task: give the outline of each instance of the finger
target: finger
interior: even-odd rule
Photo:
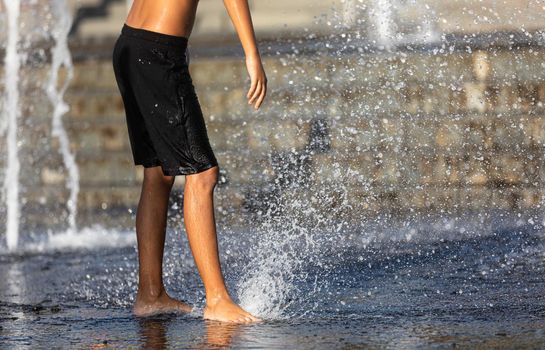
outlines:
[[[267,88],[266,83],[263,88],[262,94],[260,99],[258,101],[258,106],[259,108],[265,99],[267,95]]]
[[[249,101],[250,104],[254,104],[256,100],[260,95],[262,88],[262,84],[260,83],[258,83],[257,87]]]
[[[256,109],[260,108],[260,107],[266,96],[266,85],[264,85],[262,89],[261,93],[257,101],[256,102],[255,107]]]
[[[250,96],[249,103],[251,104],[255,103],[256,98],[259,96],[260,92],[262,87],[260,82],[258,82],[255,90],[251,97]]]
[[[254,93],[257,86],[257,80],[253,81],[251,83],[250,89],[249,89],[247,94],[247,98],[250,99],[250,98],[253,94]]]

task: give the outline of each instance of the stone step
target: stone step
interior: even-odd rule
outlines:
[[[127,5],[126,1],[114,1],[116,2],[111,2],[107,8],[107,17],[89,18],[83,21],[79,27],[78,34],[81,37],[96,37],[111,36],[119,33],[126,17],[127,13]]]

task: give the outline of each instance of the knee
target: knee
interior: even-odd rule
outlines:
[[[189,175],[185,178],[187,183],[193,190],[208,192],[213,191],[218,181],[219,168],[216,166],[212,168],[196,174]]]

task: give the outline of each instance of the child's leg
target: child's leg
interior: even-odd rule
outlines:
[[[160,167],[144,168],[144,177],[141,195],[137,211],[136,222],[139,262],[139,281],[138,292],[134,309],[135,314],[141,316],[163,312],[181,311],[188,312],[192,309],[187,305],[170,298],[165,291],[162,278],[162,267],[166,228],[169,197],[174,180],[174,176],[164,176]]]
[[[205,318],[210,319],[229,322],[239,322],[244,323],[258,320],[233,302],[227,291],[222,274],[218,252],[213,200],[213,192],[218,178],[218,167],[216,166],[205,171],[195,174],[186,176],[184,196],[184,219],[190,245],[194,258],[205,288],[206,298]]]

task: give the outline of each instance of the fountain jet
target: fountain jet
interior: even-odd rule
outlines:
[[[6,211],[6,244],[9,250],[17,248],[19,239],[22,199],[20,195],[20,180],[19,176],[21,165],[20,147],[26,141],[21,139],[22,135],[18,131],[20,120],[23,116],[20,99],[21,92],[19,84],[23,61],[29,56],[26,48],[34,45],[21,45],[22,34],[19,30],[21,26],[21,0],[3,0],[5,6],[8,28],[6,50],[4,65],[5,73],[4,82],[5,90],[2,117],[0,121],[0,135],[6,137],[7,153],[3,190]],[[68,233],[76,232],[77,199],[79,191],[79,172],[75,157],[71,150],[68,135],[63,125],[62,117],[70,109],[64,100],[64,95],[73,76],[73,66],[67,42],[68,34],[71,26],[72,20],[66,0],[56,0],[49,3],[48,9],[52,17],[47,16],[46,21],[53,19],[55,23],[48,32],[49,38],[53,42],[50,48],[51,58],[49,74],[43,87],[52,107],[51,136],[57,139],[64,166],[67,170],[66,185],[70,193],[67,201],[68,217]],[[45,22],[39,25],[48,26]]]
[[[58,25],[53,28],[52,35],[56,45],[52,49],[52,59],[49,79],[46,89],[47,95],[53,107],[52,124],[52,136],[59,140],[60,150],[64,164],[68,172],[67,183],[67,188],[71,191],[67,205],[69,213],[68,217],[69,232],[73,233],[76,231],[77,201],[79,190],[79,170],[75,159],[75,155],[70,151],[70,145],[67,133],[62,122],[62,116],[69,111],[69,107],[63,99],[64,94],[73,76],[73,66],[67,42],[67,38],[72,24],[72,19],[68,11],[68,7],[65,0],[55,1],[53,10],[59,15]],[[66,76],[62,82],[62,85],[58,89],[59,79],[59,73],[63,66],[66,71]]]
[[[5,199],[7,211],[6,234],[6,241],[8,249],[13,249],[17,246],[18,238],[20,209],[19,196],[19,180],[20,164],[18,156],[18,141],[17,137],[18,121],[20,113],[19,106],[19,101],[18,78],[21,58],[17,46],[19,39],[19,33],[18,22],[20,11],[20,4],[19,0],[4,0],[4,4],[6,11],[8,26],[8,33],[4,65],[5,71],[4,85],[6,90],[5,96],[2,127],[0,128],[1,134],[7,133],[6,137],[7,147],[7,163],[4,183]]]

